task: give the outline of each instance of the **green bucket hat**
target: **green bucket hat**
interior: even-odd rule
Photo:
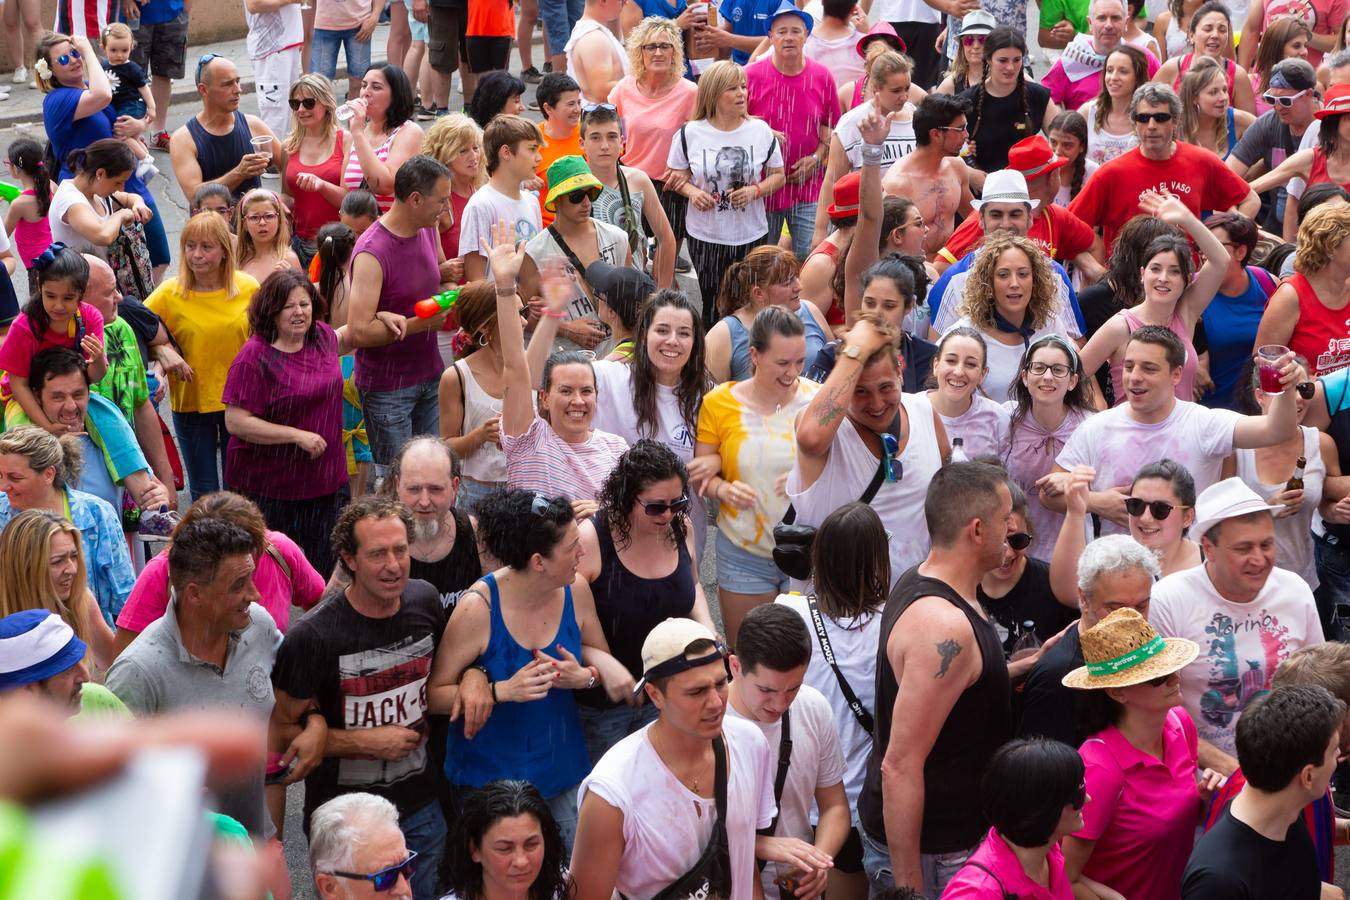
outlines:
[[[556,212],[556,202],[559,197],[584,189],[590,189],[592,201],[599,197],[604,185],[591,173],[585,158],[575,155],[561,157],[549,166],[546,172],[546,179],[548,187],[544,208],[550,212]]]

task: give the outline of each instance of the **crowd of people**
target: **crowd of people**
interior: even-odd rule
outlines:
[[[331,899],[908,898],[1339,898],[1333,854],[1350,840],[1350,771],[1336,775],[1350,734],[1350,340],[1350,20],[1338,2],[1044,0],[1038,41],[1054,62],[1027,51],[1025,2],[585,0],[394,2],[388,62],[370,64],[369,41],[384,4],[246,0],[257,115],[243,111],[240,68],[214,51],[195,61],[199,111],[168,124],[170,82],[185,77],[186,9],[151,0],[137,22],[70,0],[61,32],[29,33],[20,74],[42,92],[46,140],[17,137],[3,154],[18,188],[0,233],[0,746],[27,734],[38,744],[0,763],[0,794],[20,804],[88,781],[51,775],[53,760],[81,758],[86,727],[122,734],[106,773],[137,747],[195,741],[212,767],[201,811],[249,897],[293,895],[283,850],[308,846],[308,890]],[[192,208],[174,250],[148,183],[159,178]],[[303,834],[286,832],[287,788],[303,784]],[[545,72],[531,62],[536,18],[547,33]],[[0,868],[0,893],[27,877],[19,864]],[[0,828],[0,848],[45,839]],[[459,70],[465,112],[448,112]],[[515,37],[523,74],[507,72]]]

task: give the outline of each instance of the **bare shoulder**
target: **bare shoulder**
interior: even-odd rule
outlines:
[[[929,595],[917,599],[902,613],[891,632],[888,642],[888,652],[893,658],[898,654],[904,658],[932,653],[936,649],[937,653],[945,659],[947,667],[974,642],[974,632],[965,614],[944,597]]]

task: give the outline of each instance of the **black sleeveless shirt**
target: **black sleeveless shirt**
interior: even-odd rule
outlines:
[[[412,557],[410,568],[410,578],[427,581],[435,587],[447,616],[452,611],[460,593],[483,576],[473,527],[467,514],[457,509],[452,509],[456,530],[455,542],[446,556],[436,561],[422,561]]]
[[[187,120],[188,132],[195,145],[203,183],[216,180],[239,164],[242,157],[253,152],[251,143],[252,133],[244,113],[236,111],[234,129],[226,135],[216,135],[208,132],[194,115]],[[233,192],[236,199],[241,198],[247,191],[261,186],[261,179],[256,176],[242,182]]]
[[[859,812],[863,826],[874,840],[885,843],[880,767],[894,728],[904,729],[907,724],[890,721],[899,687],[885,649],[892,630],[913,601],[925,596],[943,597],[964,613],[974,633],[983,664],[978,680],[963,692],[946,719],[925,762],[923,817],[919,845],[922,853],[947,853],[973,848],[989,828],[982,813],[978,787],[986,765],[997,748],[1010,739],[1012,730],[1010,679],[997,632],[947,583],[920,575],[916,566],[905,573],[895,586],[884,608],[877,664],[874,743],[859,800]],[[911,677],[933,677],[924,668]]]

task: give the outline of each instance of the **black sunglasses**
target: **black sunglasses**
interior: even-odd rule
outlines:
[[[1085,805],[1087,801],[1087,791],[1085,782],[1079,786],[1072,805],[1075,810],[1081,810]]]
[[[397,865],[372,873],[355,873],[336,871],[328,873],[338,877],[354,880],[363,880],[371,882],[373,890],[377,892],[387,892],[395,886],[400,876],[411,880],[417,869],[417,852],[410,850],[407,858]]]
[[[592,195],[590,190],[578,190],[563,195],[563,199],[572,204],[579,204],[584,200],[592,200]]]
[[[646,515],[653,518],[663,515],[668,511],[677,514],[684,512],[690,506],[690,500],[688,496],[682,496],[674,501],[644,501],[639,498],[636,502],[642,506]]]
[[[1157,687],[1161,687],[1165,685],[1174,673],[1169,673],[1149,680],[1147,682],[1150,686]]]
[[[1032,535],[1026,532],[1014,532],[1007,534],[1006,541],[1012,549],[1016,551],[1021,551],[1027,549],[1032,541]]]
[[[1305,400],[1312,400],[1315,395],[1316,390],[1316,386],[1314,382],[1301,382],[1296,388],[1298,395]]]
[[[317,98],[308,97],[306,98],[292,98],[288,101],[290,108],[294,111],[298,111],[302,105],[307,110],[313,110],[318,102]]]
[[[1132,117],[1134,122],[1140,124],[1146,124],[1151,121],[1155,121],[1161,124],[1164,124],[1172,121],[1174,115],[1170,112],[1136,112]]]
[[[1146,501],[1140,498],[1130,497],[1123,501],[1128,515],[1135,517],[1142,516],[1146,508],[1150,510],[1154,519],[1160,521],[1167,519],[1175,508],[1187,509],[1187,506],[1179,506],[1163,501]]]

